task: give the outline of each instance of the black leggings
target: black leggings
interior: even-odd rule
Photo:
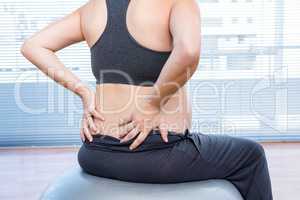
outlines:
[[[81,147],[78,153],[78,161],[81,167],[85,172],[97,176],[135,182],[150,183],[174,183],[212,179],[225,179],[231,182],[239,191],[245,200],[273,200],[272,191],[267,162],[263,147],[258,143],[249,139],[224,135],[192,133],[187,130],[181,135],[169,131],[168,139],[168,143],[163,142],[160,135],[159,130],[152,130],[150,135],[146,139],[139,147],[133,150],[129,150],[129,145],[134,139],[124,143],[120,143],[118,139],[108,136],[95,135],[92,143],[86,140]]]

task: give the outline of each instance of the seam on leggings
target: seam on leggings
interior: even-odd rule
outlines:
[[[232,168],[233,167],[226,164],[218,165],[216,165],[212,162],[205,159],[204,159],[203,155],[202,157],[206,162],[207,163],[208,163],[213,166],[217,169],[222,169],[222,171],[225,167],[225,169],[230,171]],[[255,162],[261,158],[263,156],[261,155],[257,158],[258,159],[253,162]],[[252,150],[251,148],[251,153],[255,150],[255,146]]]
[[[216,165],[213,163],[207,160],[202,154],[200,147],[198,147],[196,143],[193,138],[192,138],[190,134],[185,135],[187,136],[186,138],[190,140],[193,144],[197,150],[198,152],[198,154],[202,161],[203,161],[210,166],[215,170],[222,169],[223,171],[224,167],[225,167],[226,170],[229,170],[228,166],[224,166],[225,165],[220,166]],[[200,145],[202,145],[202,141],[200,141]]]
[[[215,170],[218,171],[216,170],[221,169],[223,170],[221,165],[220,167],[211,162],[210,162],[202,156],[201,152],[199,151],[201,150],[196,147],[195,148],[196,148],[198,152],[198,156],[201,160],[202,163],[204,160],[205,164],[206,164],[210,166]],[[185,151],[178,149],[176,149],[184,153],[186,153]],[[192,158],[194,157],[190,156],[188,156]],[[228,170],[227,166],[226,169],[227,170]],[[191,140],[193,141],[192,138]],[[194,142],[193,144],[195,145]]]
[[[217,170],[219,169],[224,170],[225,167],[225,170],[230,170],[232,167],[228,165],[225,164],[221,165],[216,165],[216,164],[212,162],[207,160],[202,154],[200,147],[198,147],[193,138],[194,137],[190,137],[189,133],[187,137],[187,138],[192,141],[197,149],[202,160],[203,160],[208,164],[213,167],[215,167],[213,168]],[[202,147],[202,142],[200,139],[200,144]],[[230,135],[229,137],[231,137]]]
[[[226,165],[220,165],[220,166],[215,164],[215,163],[212,162],[207,160],[202,154],[201,150],[197,146],[194,142],[192,138],[188,138],[191,140],[192,140],[197,149],[199,153],[199,155],[201,159],[201,160],[205,161],[205,163],[211,166],[216,170],[220,169],[224,170],[224,167],[226,170],[230,170],[230,167]]]

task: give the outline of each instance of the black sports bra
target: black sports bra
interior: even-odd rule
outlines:
[[[125,84],[149,86],[153,85],[157,79],[161,71],[171,52],[172,51],[158,51],[147,48],[139,44],[128,31],[126,20],[127,10],[130,0],[106,0],[107,12],[107,24],[104,31],[100,37],[90,49],[91,55],[91,65],[93,74],[96,79],[96,84],[107,83],[121,83]]]

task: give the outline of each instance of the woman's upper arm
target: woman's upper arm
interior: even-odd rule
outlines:
[[[88,2],[80,7],[63,17],[58,20],[51,23],[28,38],[23,44],[22,48],[28,44],[37,45],[51,50],[55,52],[63,48],[75,43],[80,42],[85,40],[82,31],[81,14],[82,10],[86,7]]]
[[[171,10],[170,19],[170,31],[172,35],[173,39],[174,49],[177,46],[181,48],[184,48],[192,54],[196,54],[200,52],[201,33],[200,10],[197,0],[177,0],[173,5]]]

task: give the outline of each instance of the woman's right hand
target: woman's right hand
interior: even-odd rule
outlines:
[[[93,91],[89,89],[86,93],[81,96],[81,98],[83,105],[83,114],[81,123],[80,134],[82,141],[85,141],[87,138],[91,143],[93,139],[92,135],[99,132],[99,127],[96,126],[94,122],[95,119],[100,119],[98,120],[104,121],[105,120],[101,113],[97,110],[96,109],[95,103],[96,97],[94,91]]]

